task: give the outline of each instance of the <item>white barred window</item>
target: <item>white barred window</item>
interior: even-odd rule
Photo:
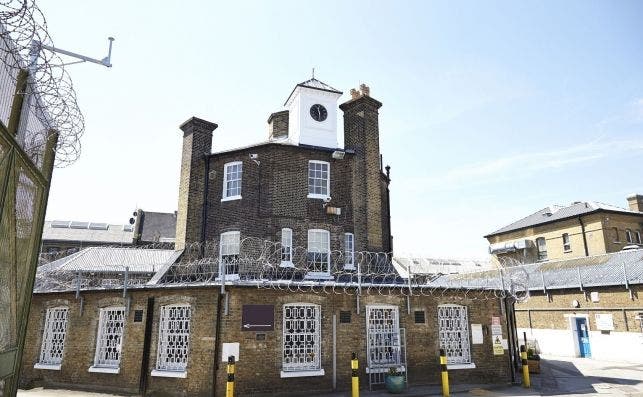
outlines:
[[[39,361],[36,367],[44,368],[59,369],[62,362],[67,325],[68,311],[68,307],[56,307],[47,309],[46,313],[44,329],[43,333],[41,351]]]
[[[94,362],[94,366],[90,370],[98,368],[119,368],[120,364],[123,332],[125,323],[125,307],[109,307],[100,310],[99,326],[96,344],[96,349]]]
[[[345,251],[345,260],[344,264],[345,264],[344,268],[350,270],[355,269],[354,258],[354,234],[350,233],[345,233],[344,237],[345,237],[344,247]]]
[[[323,371],[321,368],[321,310],[319,305],[303,303],[284,304],[283,311],[283,346],[282,377],[319,375],[323,375]]]
[[[288,267],[292,266],[292,230],[288,228],[283,228],[281,235],[281,266]]]
[[[439,337],[440,348],[445,350],[448,364],[467,364],[471,363],[471,352],[470,348],[468,318],[467,307],[453,304],[438,305]]]
[[[224,166],[224,171],[223,190],[222,201],[238,199],[241,199],[242,165],[242,161],[235,161],[237,162],[226,163]]]
[[[189,348],[189,341],[191,310],[190,305],[184,305],[179,304],[162,306],[160,315],[159,324],[158,350],[156,367],[157,371],[178,372],[185,372],[187,367]]]
[[[307,259],[309,272],[307,276],[311,277],[320,276],[328,276],[330,273],[330,235],[329,231],[318,229],[308,230],[308,248]]]

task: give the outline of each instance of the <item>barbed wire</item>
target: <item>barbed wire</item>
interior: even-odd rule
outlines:
[[[235,285],[303,293],[365,295],[438,296],[447,294],[465,299],[494,299],[508,297],[523,301],[528,295],[528,275],[513,258],[501,269],[455,274],[444,274],[439,260],[432,259],[424,268],[404,264],[390,253],[365,251],[317,250],[299,246],[285,247],[280,243],[246,236],[237,243],[222,245],[213,241],[189,244],[181,251],[158,249],[159,245],[126,248],[118,247],[94,247],[66,255],[70,251],[42,254],[36,280],[36,292],[121,288],[155,288],[189,286],[216,286],[225,287]],[[454,260],[445,260],[445,266],[453,266]],[[150,251],[163,253],[150,257]]]
[[[43,47],[45,45],[53,47],[53,42],[48,32],[45,17],[33,0],[0,0],[0,59],[3,66],[0,70],[0,78],[3,84],[12,80],[15,89],[21,70],[29,70],[28,82],[26,91],[18,91],[18,95],[24,95],[28,103],[24,107],[20,118],[24,121],[19,132],[19,141],[36,164],[41,161],[48,138],[54,131],[59,134],[56,150],[56,167],[63,167],[73,163],[80,155],[80,138],[84,131],[84,119],[78,105],[71,78],[65,69],[63,59],[55,53]],[[16,89],[8,91],[13,95]]]

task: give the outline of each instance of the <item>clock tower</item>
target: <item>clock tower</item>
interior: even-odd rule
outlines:
[[[338,148],[337,125],[337,102],[342,92],[314,78],[296,85],[284,105],[288,110],[288,130],[289,140],[295,144],[332,148]]]

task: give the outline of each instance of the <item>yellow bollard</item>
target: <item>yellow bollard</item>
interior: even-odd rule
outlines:
[[[235,357],[231,355],[231,356],[228,357],[227,372],[226,395],[226,397],[233,397],[234,395],[234,385],[235,363]]]
[[[355,353],[352,353],[351,367],[352,369],[352,397],[359,397],[359,387],[358,366],[358,361],[357,357]]]
[[[449,397],[450,395],[449,384],[447,364],[447,360],[446,353],[444,349],[440,349],[440,361],[441,371],[442,389],[442,393],[443,397]]]
[[[523,374],[523,386],[526,388],[530,388],[530,377],[528,365],[527,360],[527,354],[526,349],[524,345],[520,345],[520,352],[522,364]]]

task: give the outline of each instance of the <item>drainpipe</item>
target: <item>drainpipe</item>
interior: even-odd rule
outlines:
[[[390,168],[392,168],[388,165],[384,168],[386,169],[387,183],[386,191],[387,197],[387,212],[389,239],[389,245],[388,250],[389,252],[393,252],[393,240],[391,230],[391,224],[390,201],[390,191],[389,187],[390,181]]]
[[[582,220],[582,216],[578,216],[578,220],[580,224],[581,228],[584,246],[585,256],[589,256],[588,250],[587,239],[586,240],[585,226]]]
[[[223,294],[219,293],[217,296],[217,309],[216,318],[215,339],[214,360],[213,364],[212,377],[212,396],[216,397],[217,381],[217,372],[219,368],[221,359],[220,358],[221,347],[222,345],[220,339],[221,339],[222,315],[221,317],[222,310]]]

